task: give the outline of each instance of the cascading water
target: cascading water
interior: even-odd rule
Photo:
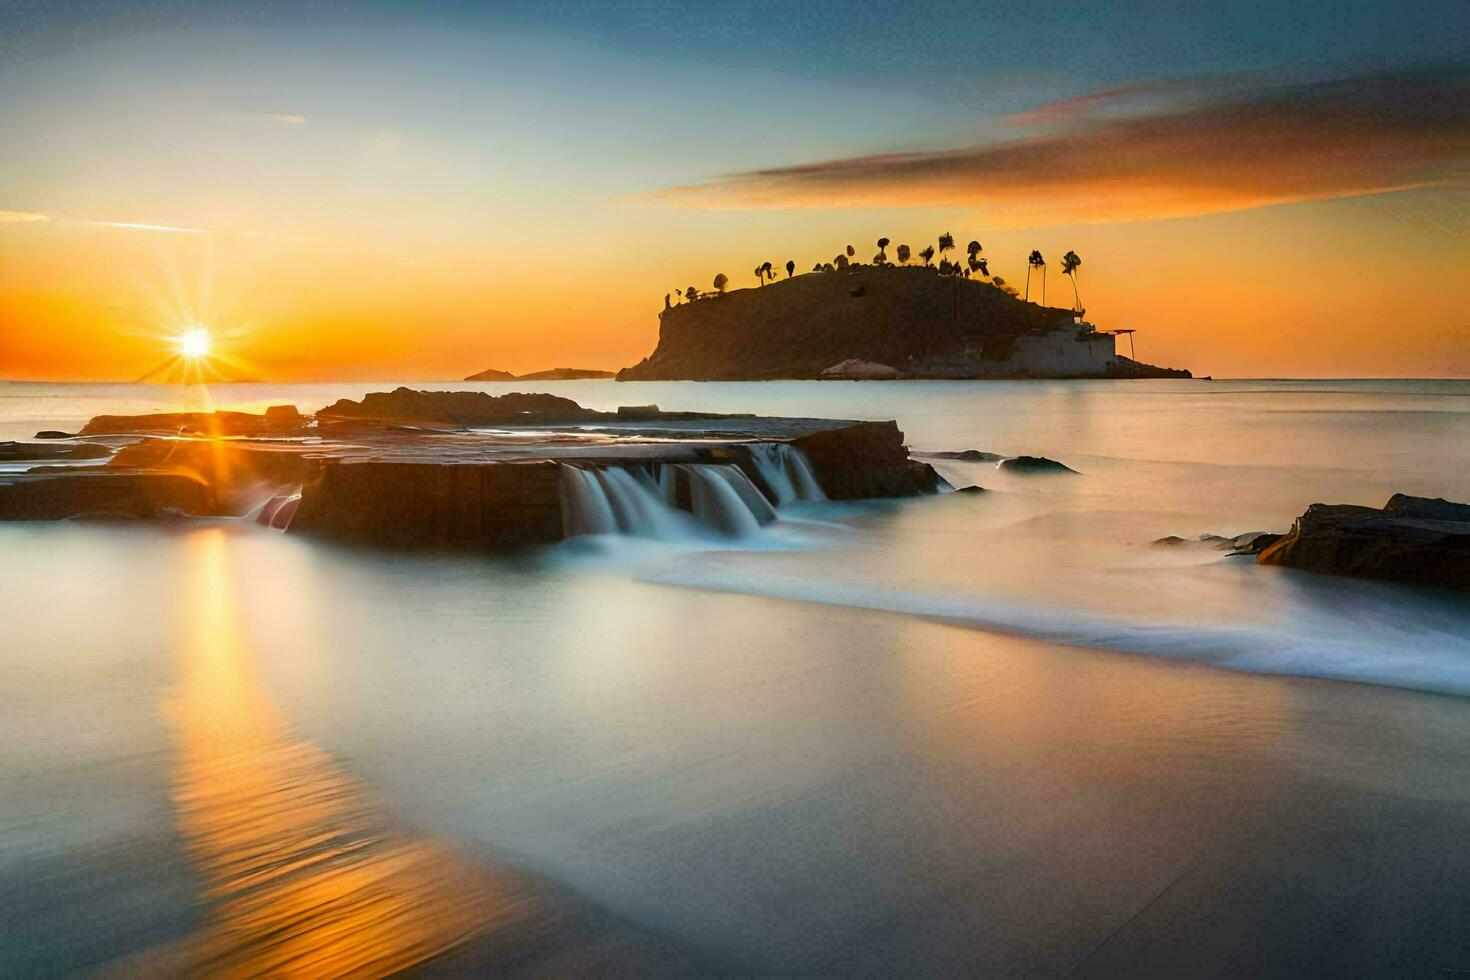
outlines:
[[[729,537],[742,537],[759,531],[760,523],[732,482],[722,470],[739,470],[735,467],[706,464],[681,464],[679,468],[689,476],[692,510],[698,519]]]
[[[775,502],[778,507],[793,502],[826,500],[825,495],[812,470],[809,462],[801,450],[787,443],[755,443],[748,446],[754,464],[761,477],[776,498]]]
[[[777,517],[774,508],[738,466],[725,464],[667,464],[660,466],[657,480],[648,469],[638,466],[597,468],[563,465],[562,504],[567,536],[619,534],[667,540],[681,540],[718,535],[737,539],[754,533]],[[691,514],[676,507],[681,478],[688,484]]]
[[[562,499],[564,523],[568,537],[583,535],[616,534],[618,529],[611,504],[602,485],[591,471],[572,466],[563,466],[562,471]]]

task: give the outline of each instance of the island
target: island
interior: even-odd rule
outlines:
[[[619,381],[668,380],[1078,378],[1190,378],[1188,370],[1155,367],[1117,353],[1117,337],[1129,331],[1102,331],[1082,318],[1082,311],[1024,302],[1001,280],[969,275],[969,269],[946,261],[939,267],[919,265],[828,263],[809,273],[794,276],[762,282],[757,287],[725,291],[725,276],[717,277],[714,292],[689,291],[661,312],[658,344],[652,355],[616,374]],[[971,257],[977,269],[984,263]]]
[[[482,381],[553,381],[609,379],[615,376],[615,372],[592,369],[560,367],[551,369],[519,375],[495,369],[488,369],[466,377],[462,380],[473,382]]]

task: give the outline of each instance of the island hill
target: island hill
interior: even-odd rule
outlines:
[[[562,367],[520,375],[496,369],[488,369],[469,376],[462,380],[474,382],[548,381],[607,379],[614,377],[614,372],[600,370]]]
[[[651,356],[617,374],[618,380],[746,380],[848,378],[1189,378],[1189,371],[1154,367],[1118,354],[1115,332],[1100,331],[1081,319],[1081,311],[1044,306],[1019,299],[1002,281],[973,277],[958,263],[943,262],[944,271],[931,265],[857,264],[842,262],[766,284],[727,292],[719,289],[713,293],[690,292],[692,300],[669,306],[661,314],[659,343]]]

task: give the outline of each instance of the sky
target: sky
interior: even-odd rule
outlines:
[[[488,368],[523,372],[559,366],[617,369],[652,352],[665,292],[726,274],[741,288],[761,261],[805,269],[853,244],[866,257],[880,235],[919,249],[943,232],[981,241],[992,272],[1017,282],[1034,247],[1052,260],[1076,250],[1087,317],[1103,329],[1134,329],[1140,359],[1221,377],[1470,377],[1470,319],[1461,300],[1470,251],[1470,7],[1463,3],[1296,3],[1050,5],[801,3],[791,9],[670,3],[46,3],[0,0],[0,379],[127,380],[150,376],[179,332],[209,329],[224,377],[272,380],[451,379]],[[1070,306],[1069,288],[1056,276],[1047,299]]]

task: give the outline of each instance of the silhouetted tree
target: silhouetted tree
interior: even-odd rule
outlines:
[[[817,273],[823,271],[823,266],[821,262],[816,262],[813,267],[812,272]]]
[[[848,268],[849,264],[849,257],[845,254],[840,254],[834,258],[834,265],[836,269],[841,270]]]
[[[1044,277],[1045,262],[1041,252],[1033,249],[1028,258],[1027,276],[1025,298],[1029,302],[1029,282],[1032,270],[1041,270]],[[1043,280],[1043,306],[1044,304],[1044,278]]]
[[[851,245],[847,245],[845,251],[846,256],[850,259],[855,255],[855,248]]]
[[[788,260],[785,266],[788,278],[791,278],[794,274],[795,264],[794,260]]]
[[[919,254],[926,266],[930,266],[935,254],[935,250],[933,246],[926,246]]]
[[[882,237],[877,240],[878,253],[875,257],[875,264],[882,264],[887,262],[886,249],[890,242],[890,238]]]
[[[719,273],[714,277],[713,286],[717,293],[723,294],[728,286],[728,277],[723,273]]]
[[[942,259],[945,252],[954,248],[955,244],[952,234],[946,232],[939,236],[938,241],[938,252]]]
[[[1077,271],[1083,262],[1075,252],[1069,250],[1062,259],[1062,273],[1070,278],[1074,289],[1074,309],[1081,310],[1080,297],[1077,279]]]
[[[665,310],[667,310],[671,307],[670,294],[666,293],[664,297],[665,305]]]
[[[989,277],[988,266],[988,260],[980,257],[977,261],[978,269],[982,276]]]
[[[699,292],[695,286],[689,285],[685,293],[685,298],[690,302],[692,302],[699,298]]]
[[[897,256],[901,264],[907,264],[910,260],[911,252],[910,247],[906,244],[900,244],[897,248]]]

